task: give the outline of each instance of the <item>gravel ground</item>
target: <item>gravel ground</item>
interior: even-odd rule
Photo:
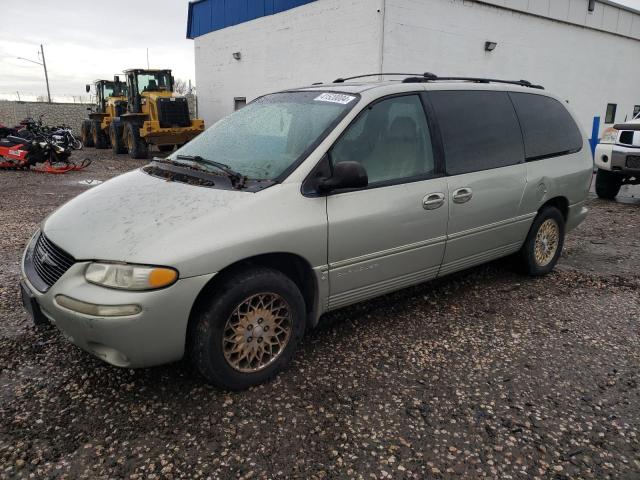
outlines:
[[[591,201],[589,219],[568,238],[564,257],[556,271],[545,278],[533,279],[517,275],[508,259],[336,312],[326,317],[319,328],[307,336],[292,366],[272,383],[233,395],[207,386],[185,363],[137,371],[109,367],[67,343],[54,328],[33,329],[22,310],[18,296],[19,256],[32,231],[48,212],[87,188],[77,182],[89,179],[104,180],[141,163],[88,149],[94,163],[86,172],[56,176],[22,172],[0,172],[0,189],[2,193],[0,259],[0,478],[363,478],[640,479],[640,253],[638,191],[627,190],[620,202]]]

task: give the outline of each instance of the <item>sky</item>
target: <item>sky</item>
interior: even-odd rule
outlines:
[[[17,99],[19,91],[22,100],[35,100],[37,96],[47,94],[42,67],[15,57],[23,57],[38,61],[39,44],[44,46],[53,101],[73,101],[88,100],[84,86],[96,79],[109,79],[126,68],[146,67],[146,52],[149,47],[149,64],[151,68],[172,68],[175,77],[195,82],[193,41],[186,39],[188,0],[110,0],[106,2],[93,2],[85,0],[67,0],[60,2],[45,0],[8,1],[1,0],[3,21],[0,30],[0,99]],[[640,0],[614,0],[618,3],[640,10]]]
[[[612,0],[616,3],[630,7],[635,9],[640,10],[640,0]]]
[[[2,16],[4,20],[0,29],[0,98],[17,100],[17,91],[23,100],[34,100],[37,96],[46,94],[43,67],[15,58],[20,56],[39,62],[38,51],[42,42],[48,69],[52,98],[61,101],[79,101],[80,96],[87,100],[85,85],[97,79],[108,79],[128,68],[146,68],[146,49],[149,48],[149,64],[151,68],[171,68],[176,78],[195,81],[193,41],[186,39],[188,0],[111,0],[104,2],[69,0],[54,2],[47,0],[27,0],[22,2],[2,0]]]

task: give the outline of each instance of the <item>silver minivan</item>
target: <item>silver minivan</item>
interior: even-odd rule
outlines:
[[[393,81],[367,82],[357,78],[265,95],[216,124],[172,155],[113,179],[78,196],[50,215],[31,239],[23,258],[22,301],[36,322],[52,322],[69,341],[109,363],[121,367],[144,367],[175,361],[187,355],[207,380],[228,389],[241,389],[264,382],[288,364],[301,338],[326,312],[515,253],[528,275],[543,275],[552,270],[561,253],[565,234],[584,220],[593,166],[588,143],[562,101],[525,81],[507,82],[480,79],[442,78],[427,74]]]

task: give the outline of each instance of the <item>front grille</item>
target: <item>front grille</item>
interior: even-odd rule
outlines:
[[[64,273],[75,263],[75,259],[70,255],[50,241],[42,232],[38,236],[34,244],[29,247],[25,260],[25,270],[30,281],[39,291],[46,291],[57,282]]]
[[[181,97],[167,97],[158,99],[158,111],[160,126],[162,128],[187,127],[191,125],[187,100]]]
[[[627,156],[626,161],[626,167],[632,169],[640,169],[640,156]]]

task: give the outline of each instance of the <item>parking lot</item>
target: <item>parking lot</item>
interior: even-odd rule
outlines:
[[[548,478],[640,479],[640,189],[624,189],[617,203],[591,198],[589,219],[568,237],[560,264],[552,275],[536,279],[520,276],[507,259],[342,310],[325,317],[318,329],[307,335],[291,367],[271,383],[240,393],[227,393],[206,385],[186,362],[153,369],[133,370],[112,368],[71,345],[53,328],[34,329],[28,322],[19,300],[20,254],[39,221],[62,203],[99,182],[142,165],[142,161],[91,149],[73,155],[92,158],[93,164],[83,172],[51,176],[27,172],[0,172],[0,252],[0,477],[59,478]]]

